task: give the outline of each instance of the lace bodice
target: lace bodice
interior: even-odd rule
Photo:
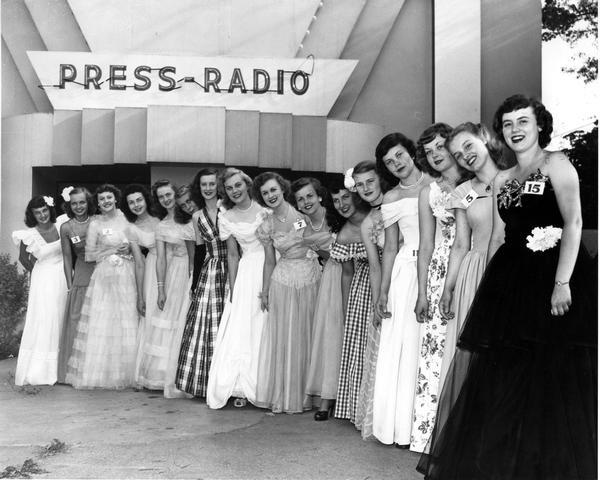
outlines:
[[[221,240],[225,240],[231,236],[233,236],[241,247],[243,254],[254,252],[263,252],[263,246],[257,236],[257,229],[267,217],[267,210],[264,208],[257,212],[254,221],[250,223],[247,222],[233,221],[229,218],[232,216],[228,212],[222,213],[219,219],[219,233]]]
[[[259,226],[257,230],[257,235],[259,239],[263,244],[267,244],[271,243],[280,254],[282,258],[295,259],[299,259],[306,258],[309,248],[303,243],[303,228],[298,230],[292,227],[290,231],[284,232],[276,231],[274,224],[275,220],[272,212],[270,210],[263,221]],[[303,219],[302,215],[290,206],[298,220]]]
[[[399,228],[403,238],[403,242],[402,249],[418,250],[419,238],[418,205],[418,198],[405,198],[389,203],[382,205],[381,211],[383,220],[384,228],[386,228],[394,223],[398,223]]]

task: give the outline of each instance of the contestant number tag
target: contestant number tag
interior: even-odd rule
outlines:
[[[540,181],[526,181],[524,187],[524,193],[526,194],[539,195],[543,195],[544,190],[545,186],[545,183]]]
[[[71,236],[71,241],[73,244],[77,244],[81,242],[81,240],[79,236],[73,236],[72,238]]]
[[[468,208],[474,201],[474,200],[478,198],[478,196],[477,192],[473,189],[471,189],[461,200],[461,204],[466,208]]]
[[[297,231],[307,226],[305,221],[303,219],[299,219],[293,223],[294,229]]]
[[[102,235],[112,235],[113,233],[113,229],[111,228],[105,228],[103,229],[102,230]]]

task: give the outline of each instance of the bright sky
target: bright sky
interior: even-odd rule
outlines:
[[[577,129],[588,130],[592,128],[593,121],[597,119],[599,100],[597,81],[586,84],[573,73],[562,72],[560,68],[572,66],[574,61],[570,58],[577,53],[564,41],[559,38],[542,44],[542,100],[544,104],[552,114],[554,119],[554,137],[549,149],[563,148],[567,145],[560,141],[563,135]],[[589,51],[593,52],[597,57],[597,51],[590,40],[583,46]]]

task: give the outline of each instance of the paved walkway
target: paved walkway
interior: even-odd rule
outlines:
[[[423,480],[415,470],[419,455],[374,442],[365,442],[349,422],[338,420],[314,422],[310,413],[299,415],[274,415],[252,407],[237,409],[229,406],[221,410],[211,410],[198,400],[165,400],[160,393],[144,391],[78,391],[63,385],[48,387],[15,387],[14,382],[15,359],[0,361],[0,472],[9,465],[20,466],[28,458],[32,458],[48,473],[36,475],[32,478],[165,478],[274,479],[278,478],[313,479],[372,479]],[[41,449],[55,438],[67,443],[68,451],[51,456],[40,456]]]

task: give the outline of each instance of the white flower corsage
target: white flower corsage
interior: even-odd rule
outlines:
[[[54,201],[53,197],[49,196],[43,196],[43,198],[47,206],[52,207],[54,206]]]
[[[562,230],[563,229],[551,226],[545,227],[536,227],[531,231],[532,235],[527,236],[527,248],[533,251],[544,251],[555,247],[561,238]]]
[[[453,214],[446,209],[451,205],[452,195],[447,192],[442,192],[432,200],[430,204],[432,212],[435,217],[440,219],[446,221],[453,218]]]
[[[123,265],[124,261],[122,257],[116,254],[112,254],[108,257],[108,261],[111,265],[115,266],[119,266]]]
[[[344,178],[344,186],[348,191],[352,192],[356,192],[356,189],[355,182],[352,175],[353,175],[353,168],[349,168],[345,173]]]
[[[74,191],[74,187],[72,186],[68,186],[62,189],[61,195],[63,199],[65,202],[69,202],[70,200],[70,194],[73,189]]]

